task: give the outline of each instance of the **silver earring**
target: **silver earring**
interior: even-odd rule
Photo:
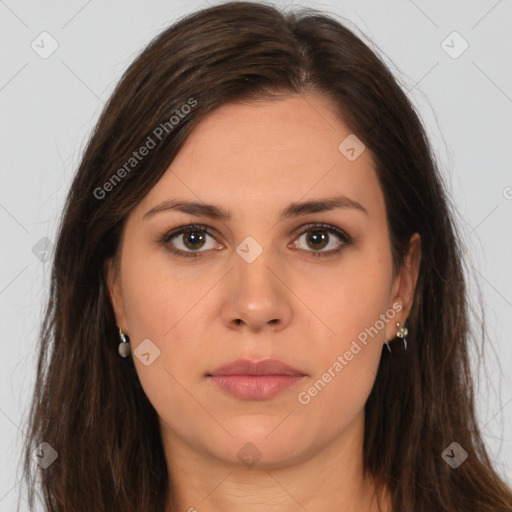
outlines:
[[[400,326],[399,322],[396,323],[397,329],[396,338],[401,338],[403,342],[403,351],[405,352],[407,349],[407,342],[406,337],[408,333],[408,329],[404,326]],[[390,347],[388,341],[384,341],[388,349],[392,354],[393,352]]]
[[[124,358],[128,357],[130,355],[131,351],[129,340],[128,336],[124,333],[123,332],[121,328],[119,328],[119,336],[121,340],[118,347],[118,351],[120,356]]]

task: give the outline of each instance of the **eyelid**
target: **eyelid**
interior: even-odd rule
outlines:
[[[162,243],[166,243],[173,238],[178,235],[187,232],[196,230],[204,232],[213,238],[217,237],[216,230],[206,225],[200,224],[186,224],[188,225],[183,225],[165,232],[159,239]]]

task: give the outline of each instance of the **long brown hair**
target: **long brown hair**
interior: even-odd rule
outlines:
[[[28,504],[33,511],[37,469],[46,510],[58,512],[163,511],[167,503],[175,504],[164,455],[157,414],[140,385],[132,359],[121,359],[116,351],[119,341],[114,314],[106,289],[105,262],[115,254],[126,217],[162,176],[195,126],[207,113],[228,102],[318,91],[331,101],[339,116],[372,152],[384,196],[395,272],[401,267],[412,233],[421,235],[421,263],[412,311],[407,321],[409,349],[402,357],[394,357],[384,349],[375,383],[365,407],[364,472],[376,482],[377,488],[389,489],[394,512],[504,512],[512,510],[512,492],[493,469],[476,422],[468,352],[471,339],[462,251],[449,201],[428,139],[415,109],[382,60],[363,40],[332,16],[309,8],[285,14],[269,4],[228,2],[187,15],[156,37],[128,68],[105,107],[87,145],[66,202],[54,254],[49,301],[41,331],[41,343],[23,467],[28,486]],[[45,441],[58,453],[57,459],[44,470],[32,462],[32,453]],[[455,470],[442,457],[443,449],[456,441],[469,455]],[[150,141],[155,144],[145,156],[134,160],[133,153]]]

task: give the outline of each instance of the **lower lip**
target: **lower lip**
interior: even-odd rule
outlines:
[[[274,396],[280,392],[293,387],[303,378],[302,376],[284,375],[218,375],[209,377],[217,386],[235,396],[242,399],[259,400],[270,398]]]

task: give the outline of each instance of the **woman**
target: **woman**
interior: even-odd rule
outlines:
[[[213,6],[184,18],[157,37],[127,70],[104,110],[87,147],[68,196],[55,253],[50,300],[44,325],[25,467],[31,489],[33,460],[37,460],[47,510],[58,511],[254,511],[267,510],[424,512],[512,510],[512,493],[493,468],[476,425],[468,355],[468,309],[460,246],[445,191],[421,123],[413,107],[381,60],[351,31],[331,17],[312,11],[285,14],[268,5],[240,2]]]

